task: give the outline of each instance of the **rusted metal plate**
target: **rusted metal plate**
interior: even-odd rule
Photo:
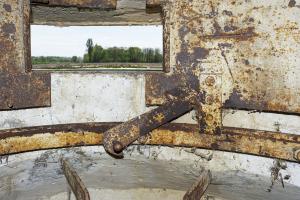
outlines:
[[[178,74],[174,75],[170,75],[163,73],[147,73],[145,76],[146,82],[145,86],[146,96],[146,105],[160,105],[166,102],[167,100],[167,95],[168,91],[171,91],[178,87],[182,87],[186,84],[183,82],[178,80],[182,80],[182,75]]]
[[[204,170],[201,174],[197,179],[197,180],[192,186],[186,193],[183,198],[183,200],[200,200],[204,194],[208,187],[211,181],[211,175],[210,171],[208,171]]]
[[[119,157],[123,157],[122,151],[129,145],[135,141],[139,138],[148,134],[153,130],[167,123],[192,110],[192,106],[190,102],[182,99],[174,99],[159,107],[130,120],[119,125],[109,130],[104,133],[104,147],[108,153],[114,156]]]
[[[24,108],[31,108],[36,107],[51,106],[51,78],[50,74],[34,73],[28,74],[0,74],[0,110],[10,110]]]
[[[88,191],[86,187],[76,172],[67,160],[62,158],[61,161],[61,166],[64,174],[70,187],[74,194],[76,198],[76,200],[90,200],[90,196]]]
[[[212,2],[191,0],[173,1],[170,17],[170,40],[171,59],[170,65],[178,72],[191,70],[196,74],[206,73],[208,69],[213,69],[213,73],[222,74],[222,96],[223,108],[230,108],[293,113],[300,113],[300,83],[298,78],[300,74],[299,62],[300,46],[300,14],[297,4],[290,6],[288,1],[281,0],[277,1],[261,1],[257,2],[237,0],[225,1],[217,0]],[[163,85],[156,91],[146,91],[146,100],[157,104],[162,101],[162,96],[157,97],[159,92],[168,90]]]
[[[27,71],[30,71],[31,67],[30,44],[30,7],[28,1],[12,0],[7,1],[0,1],[0,65],[0,74],[7,73],[23,73]]]
[[[227,127],[223,127],[221,135],[207,134],[199,134],[199,130],[198,125],[186,124],[166,124],[152,131],[150,135],[143,139],[143,141],[138,141],[142,144],[190,147],[200,148],[250,154],[300,162],[300,136],[293,134],[286,134],[275,132],[242,129]],[[103,133],[108,130],[121,123],[88,123],[86,124],[72,124],[45,126],[5,130],[0,130],[0,155],[4,155],[42,149],[69,147],[91,145],[98,145],[103,143]]]
[[[110,9],[116,9],[117,4],[117,0],[31,0],[31,3],[46,4],[44,5],[53,6],[61,6],[66,7],[71,6],[69,7],[87,8],[91,8]]]

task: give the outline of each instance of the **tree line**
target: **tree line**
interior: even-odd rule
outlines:
[[[71,57],[67,57],[51,56],[32,56],[31,60],[33,65],[40,64],[53,64],[58,63],[56,64],[63,63],[80,63],[82,62],[82,58],[75,56]]]
[[[47,56],[38,56],[40,57],[32,56],[32,64],[41,64],[64,63],[105,63],[109,62],[136,63],[162,63],[163,57],[161,50],[157,48],[156,49],[150,48],[144,48],[142,49],[138,47],[131,47],[127,48],[121,47],[116,47],[104,48],[100,45],[94,44],[92,39],[88,39],[86,43],[87,50],[86,48],[87,53],[82,56],[84,57],[79,57],[75,56],[71,57]]]
[[[101,46],[97,44],[94,45],[92,39],[88,39],[86,43],[87,51],[83,58],[83,62],[89,63],[110,62],[119,62],[142,63],[158,63],[162,62],[163,58],[162,54],[160,49],[146,48],[142,49],[138,47],[131,47],[127,48],[119,47],[104,48]]]

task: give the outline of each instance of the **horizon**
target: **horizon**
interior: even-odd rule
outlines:
[[[63,27],[40,25],[31,25],[31,55],[34,57],[44,56],[45,57],[49,56],[64,57],[73,57],[71,56],[83,57],[86,52],[86,42],[90,37],[93,41],[94,45],[98,44],[99,45],[106,49],[115,47],[120,48],[138,47],[142,49],[145,48],[158,48],[162,52],[163,39],[162,38],[162,26],[75,26]]]

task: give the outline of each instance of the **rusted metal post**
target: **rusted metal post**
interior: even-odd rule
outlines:
[[[30,8],[29,1],[13,0],[7,1],[0,1],[0,17],[1,15],[0,25],[0,74],[7,73],[15,74],[16,73],[23,73],[27,72],[31,70],[30,42]]]
[[[61,166],[64,174],[70,187],[74,194],[77,200],[90,200],[90,196],[88,191],[86,187],[76,172],[71,166],[68,161],[62,158],[61,161]]]
[[[202,173],[197,180],[192,186],[186,193],[183,198],[183,200],[200,200],[202,196],[203,196],[209,185],[211,181],[211,175],[210,171],[203,171]]]
[[[145,135],[149,133],[153,130],[188,112],[188,111],[192,110],[192,106],[190,102],[186,100],[178,99],[167,103],[159,107],[141,115],[133,119],[119,125],[109,130],[104,133],[104,146],[107,152],[114,156],[119,157],[123,157],[122,150],[135,141],[140,137]]]
[[[50,106],[50,89],[51,79],[49,74],[31,73],[30,33],[30,8],[29,1],[15,0],[11,0],[7,1],[0,1],[0,53],[0,110],[7,110],[23,108],[28,108]]]

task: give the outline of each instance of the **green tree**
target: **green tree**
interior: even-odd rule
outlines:
[[[128,50],[129,58],[129,62],[131,62],[135,63],[141,61],[142,61],[143,54],[141,49],[137,47],[130,47]]]
[[[103,62],[103,55],[104,57],[103,52],[103,48],[99,45],[96,44],[93,49],[91,62],[97,63],[98,62]]]
[[[88,39],[86,43],[87,50],[88,54],[88,58],[89,58],[88,62],[92,62],[92,55],[94,46],[93,45],[93,40],[92,39]]]
[[[161,53],[160,49],[157,48],[153,51],[155,52],[154,55],[154,61],[155,63],[159,63],[162,62],[163,58],[163,57]]]
[[[77,56],[73,56],[71,59],[71,62],[76,63],[78,62],[78,57]]]

